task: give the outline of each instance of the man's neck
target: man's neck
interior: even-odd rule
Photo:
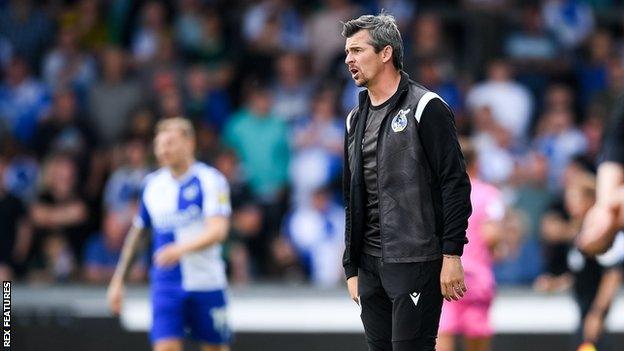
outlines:
[[[185,175],[188,171],[191,166],[194,162],[194,159],[191,158],[178,165],[170,167],[170,171],[174,178],[178,179]]]
[[[399,71],[392,69],[388,69],[381,72],[375,81],[367,87],[369,97],[373,106],[377,106],[382,104],[393,96],[398,89],[401,79],[401,75]]]

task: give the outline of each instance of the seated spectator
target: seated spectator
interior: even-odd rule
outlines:
[[[250,6],[244,14],[242,29],[243,36],[252,50],[262,52],[270,52],[276,50],[296,50],[301,51],[307,47],[304,33],[303,22],[298,13],[290,1],[278,0],[264,0]]]
[[[533,110],[533,103],[532,98],[528,90],[523,86],[513,81],[511,69],[509,65],[505,61],[497,60],[490,63],[487,72],[487,80],[477,84],[471,88],[467,95],[466,99],[467,107],[473,111],[488,105],[491,110],[493,119],[501,126],[511,133],[515,140],[525,140],[531,120],[531,114]]]
[[[140,21],[139,26],[134,32],[131,45],[134,59],[138,65],[144,64],[155,56],[158,48],[158,42],[168,29],[166,21],[166,8],[162,1],[149,1],[141,6]]]
[[[35,241],[43,247],[50,265],[59,263],[57,259],[65,262],[74,261],[80,257],[87,233],[85,226],[90,218],[87,205],[77,188],[77,171],[75,162],[69,156],[62,154],[54,154],[48,158],[44,166],[42,178],[42,189],[31,208],[31,214],[36,230]],[[62,272],[64,278],[71,272]],[[67,264],[62,262],[61,266],[67,268]],[[61,272],[53,271],[60,274]]]
[[[504,258],[494,263],[494,270],[496,281],[498,285],[524,285],[531,284],[542,271],[543,261],[541,254],[540,240],[527,236],[526,221],[523,214],[513,209],[507,212],[503,222],[505,236],[504,234],[500,247],[504,250],[498,256]]]
[[[333,287],[343,281],[343,269],[341,268],[342,256],[344,249],[344,239],[345,217],[343,207],[333,202],[331,192],[326,188],[320,188],[314,192],[310,205],[297,207],[286,219],[284,230],[287,240],[295,249],[312,283],[322,287]]]
[[[30,0],[31,1],[11,1],[2,3],[2,11],[0,11],[0,36],[4,36],[11,45],[13,53],[22,57],[25,59],[25,64],[32,68],[39,67],[44,51],[52,40],[54,33],[54,22],[49,13],[40,3]]]
[[[547,111],[541,119],[538,128],[538,133],[534,142],[536,149],[547,157],[550,165],[549,180],[549,185],[551,189],[556,190],[561,188],[562,184],[562,173],[574,155],[583,154],[587,149],[587,140],[583,134],[574,124],[574,119],[571,110],[554,110],[552,111]]]
[[[291,136],[291,143],[293,147],[293,156],[290,169],[290,179],[293,186],[293,203],[299,206],[308,205],[314,189],[330,185],[334,179],[341,178],[341,163],[343,155],[343,148],[344,128],[342,119],[337,117],[336,109],[337,101],[336,91],[331,88],[327,87],[319,89],[314,98],[311,114],[293,125]]]
[[[232,211],[230,233],[223,246],[224,256],[228,265],[228,273],[230,281],[234,284],[245,284],[250,282],[254,275],[258,273],[258,268],[261,264],[266,244],[260,236],[263,223],[261,208],[255,202],[249,186],[242,176],[239,162],[234,152],[226,150],[219,153],[214,160],[214,165],[226,178],[230,187],[230,199],[232,206]]]
[[[25,204],[17,197],[9,192],[5,184],[5,176],[8,163],[4,157],[0,156],[0,224],[0,262],[0,279],[4,281],[11,280],[24,274],[26,261],[30,252],[32,243],[32,229]]]
[[[605,90],[608,85],[608,69],[609,61],[614,52],[614,47],[610,33],[605,29],[594,31],[588,40],[587,47],[587,54],[583,57],[577,65],[576,73],[579,84],[578,98],[584,107],[595,95]]]
[[[121,254],[125,236],[130,228],[132,220],[131,211],[128,209],[123,210],[117,209],[117,211],[110,211],[105,214],[102,226],[102,232],[94,234],[87,240],[84,250],[83,271],[83,275],[85,280],[90,283],[103,284],[108,283],[112,277]],[[129,276],[129,281],[143,281],[146,277],[146,270],[148,263],[148,255],[143,254],[130,271]]]
[[[232,108],[229,93],[218,85],[213,73],[209,72],[206,67],[197,65],[191,67],[187,72],[185,82],[185,106],[186,116],[202,127],[211,128],[217,133],[221,131],[226,120],[229,116]]]
[[[104,198],[104,207],[105,211],[119,211],[127,208],[135,203],[141,191],[144,177],[150,172],[147,159],[148,153],[142,139],[136,138],[130,138],[121,147],[120,165],[116,167],[106,183],[103,196]]]
[[[142,101],[143,96],[140,85],[129,77],[126,71],[126,55],[121,48],[109,47],[102,54],[102,72],[101,79],[92,86],[89,95],[88,108],[90,123],[94,130],[100,143],[104,146],[108,147],[120,141],[126,130],[128,121],[131,111],[139,106]]]
[[[276,72],[277,78],[272,88],[272,93],[274,98],[273,111],[278,117],[282,118],[288,122],[293,122],[307,114],[310,109],[310,102],[313,91],[313,83],[307,73],[308,69],[304,57],[295,53],[289,52],[281,55],[276,62]]]
[[[49,110],[50,100],[49,94],[43,84],[30,74],[28,67],[25,61],[18,57],[14,57],[5,70],[4,80],[0,86],[0,124],[6,125],[10,133],[23,145],[30,146],[33,140],[38,122],[48,115]]]
[[[43,121],[38,125],[34,146],[35,151],[40,159],[52,152],[60,152],[69,154],[79,161],[81,168],[86,169],[89,163],[89,159],[91,152],[95,147],[97,142],[95,136],[90,127],[87,123],[87,119],[81,114],[77,101],[76,96],[72,90],[59,88],[55,94],[50,118]]]
[[[287,135],[287,124],[271,113],[273,97],[267,86],[260,85],[250,86],[247,92],[246,105],[229,119],[224,129],[223,140],[225,144],[233,149],[237,153],[254,195],[263,202],[274,202],[283,194],[287,180],[290,153]]]
[[[44,59],[42,68],[44,81],[53,92],[61,88],[70,87],[76,91],[82,97],[86,96],[89,87],[96,77],[96,71],[95,62],[88,52],[83,51],[79,46],[79,35],[76,27],[66,26],[60,28],[57,38],[57,44],[48,54]]]
[[[593,175],[584,171],[571,173],[571,169],[568,173],[568,185],[565,189],[563,203],[563,207],[554,206],[545,216],[542,223],[542,234],[546,264],[546,271],[535,281],[534,286],[536,290],[548,292],[570,288],[572,282],[572,277],[569,270],[568,260],[569,252],[573,247],[573,241],[580,230],[584,216],[593,205],[595,201],[595,180]]]

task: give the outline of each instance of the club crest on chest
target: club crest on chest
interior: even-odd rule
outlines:
[[[408,123],[408,120],[407,115],[410,111],[410,109],[405,109],[407,110],[399,110],[397,114],[392,120],[391,127],[394,132],[399,132],[403,131],[406,127]]]

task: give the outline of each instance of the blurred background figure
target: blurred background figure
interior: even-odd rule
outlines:
[[[36,258],[38,266],[42,269],[40,279],[49,280],[68,280],[74,272],[75,266],[82,253],[82,249],[87,233],[86,226],[88,222],[89,210],[86,202],[78,190],[78,174],[76,164],[70,156],[65,154],[54,154],[48,158],[44,165],[41,191],[31,209],[31,214],[35,228],[35,241],[42,250],[42,255]]]
[[[441,351],[455,351],[455,336],[464,337],[465,351],[489,351],[493,331],[490,320],[490,308],[495,296],[495,281],[493,269],[494,260],[499,259],[504,255],[500,247],[504,230],[502,222],[505,215],[505,206],[501,192],[494,187],[481,181],[477,175],[476,153],[473,146],[466,140],[461,140],[461,145],[471,183],[471,199],[473,212],[468,222],[467,235],[470,245],[466,246],[462,258],[466,284],[468,291],[461,301],[444,301],[440,322],[439,335],[436,350]]]
[[[126,234],[130,228],[132,221],[132,211],[120,211],[110,210],[104,216],[101,233],[95,233],[86,241],[84,249],[83,270],[82,274],[85,280],[90,283],[99,284],[107,284],[112,277],[116,266],[121,254],[121,251]],[[136,282],[143,281],[146,277],[148,261],[147,255],[143,255],[138,264],[133,266],[128,276],[129,282]]]
[[[25,204],[17,197],[11,193],[5,184],[6,179],[5,176],[8,163],[6,159],[0,156],[0,223],[3,223],[0,227],[0,279],[5,281],[12,280],[16,278],[22,278],[26,270],[26,262],[31,249],[33,239],[32,234],[32,225]]]
[[[299,206],[287,217],[284,228],[286,239],[294,248],[307,275],[312,283],[321,287],[333,287],[343,280],[341,247],[344,251],[344,235],[345,221],[344,209],[332,200],[331,192],[326,188],[319,188],[313,192],[310,204]]]

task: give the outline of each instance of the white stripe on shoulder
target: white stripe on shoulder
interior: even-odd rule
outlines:
[[[421,118],[425,108],[430,101],[436,98],[440,99],[442,102],[446,104],[446,102],[437,94],[433,92],[426,92],[420,99],[417,106],[416,111],[414,116],[418,123],[420,123]]]
[[[350,132],[351,124],[351,120],[353,115],[356,110],[357,109],[352,109],[349,113],[346,119],[346,127],[347,133]]]

